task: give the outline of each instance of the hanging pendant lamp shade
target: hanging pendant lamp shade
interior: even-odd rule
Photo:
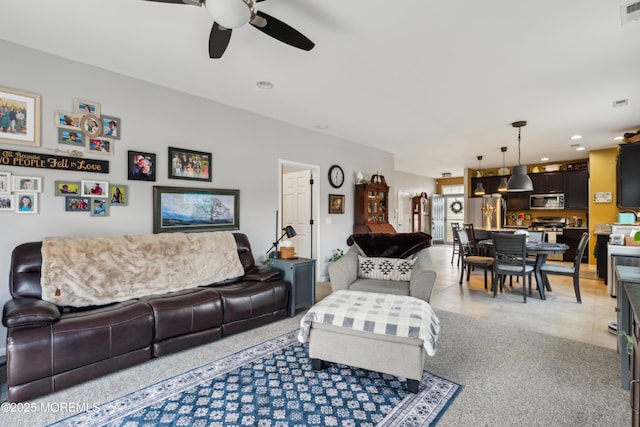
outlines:
[[[483,195],[485,194],[485,190],[481,182],[478,182],[474,191],[474,195],[479,196],[479,195]],[[479,166],[478,171],[481,171],[481,161],[483,157],[484,156],[477,156],[478,162],[479,162]],[[480,176],[482,175],[477,175]]]
[[[498,192],[507,192],[508,185],[507,178],[503,176],[500,183],[498,187]],[[505,154],[507,150],[507,147],[501,147],[501,149],[503,156],[503,163],[502,168],[500,172],[502,174],[506,170],[505,165]]]
[[[518,165],[513,168],[513,173],[507,183],[507,192],[528,192],[533,191],[533,184],[530,178],[527,174],[527,169],[526,165],[520,165],[520,152],[521,132],[521,128],[525,126],[528,123],[525,121],[512,122],[512,126],[518,128]]]

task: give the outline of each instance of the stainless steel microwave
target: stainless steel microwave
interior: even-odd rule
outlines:
[[[564,194],[530,194],[530,210],[555,210],[564,209]]]

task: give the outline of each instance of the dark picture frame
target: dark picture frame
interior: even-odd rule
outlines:
[[[156,181],[156,154],[129,150],[128,153],[128,180]]]
[[[173,147],[168,147],[168,178],[173,179],[179,179],[205,181],[212,182],[212,172],[211,168],[212,160],[212,153],[191,150]]]
[[[16,115],[15,128],[8,128],[0,127],[0,142],[33,147],[40,147],[41,143],[41,96],[37,94],[3,87],[0,87],[0,104],[13,110]]]
[[[329,214],[344,214],[345,195],[329,194]]]
[[[197,232],[227,230],[239,230],[239,200],[240,190],[230,189],[217,189],[153,186],[153,233],[172,232]]]

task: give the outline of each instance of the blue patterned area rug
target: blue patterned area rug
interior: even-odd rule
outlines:
[[[76,415],[51,425],[54,426],[206,426],[252,426],[275,427],[298,426],[433,426],[461,389],[459,385],[425,371],[417,395],[406,391],[406,382],[401,378],[337,364],[331,364],[322,371],[313,371],[308,354],[308,346],[297,341],[298,329],[281,336],[145,388],[103,405],[89,412]]]

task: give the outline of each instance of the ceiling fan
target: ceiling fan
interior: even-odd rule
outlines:
[[[200,6],[205,6],[214,19],[214,23],[209,38],[209,52],[210,58],[221,58],[227,47],[231,36],[232,30],[240,27],[248,23],[264,33],[282,42],[297,48],[308,51],[315,47],[314,43],[301,33],[283,22],[269,15],[254,8],[254,4],[264,0],[145,0],[150,1]]]

